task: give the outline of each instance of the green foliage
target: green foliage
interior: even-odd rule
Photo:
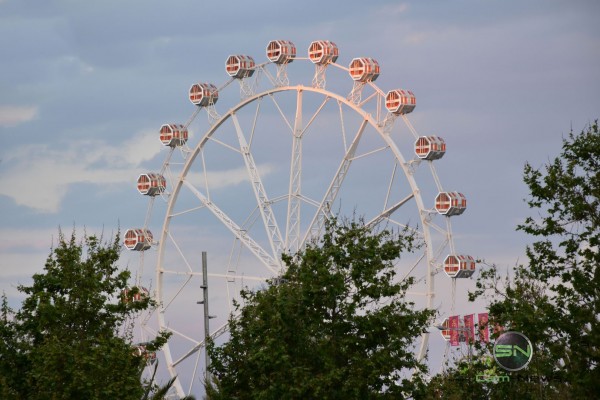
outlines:
[[[394,399],[416,395],[423,389],[421,374],[427,368],[415,359],[412,345],[430,322],[433,314],[431,310],[416,311],[404,299],[405,292],[413,282],[409,279],[402,281],[396,275],[394,264],[403,251],[412,251],[415,237],[406,233],[395,235],[388,231],[373,233],[361,223],[352,222],[338,226],[329,224],[320,244],[312,244],[295,256],[283,256],[287,267],[283,276],[270,282],[269,286],[256,292],[246,291],[242,292],[243,305],[236,305],[240,316],[230,318],[230,340],[221,347],[209,346],[214,381],[207,390],[209,398],[264,399]],[[417,371],[410,380],[407,374],[409,370]]]
[[[165,400],[169,394],[169,390],[170,391],[176,379],[177,378],[172,378],[163,385],[162,386],[158,386],[154,384],[157,370],[158,368],[158,363],[155,363],[153,371],[152,376],[145,389],[145,392],[141,400]],[[181,400],[195,400],[195,397],[191,395],[188,395],[178,399]]]
[[[428,385],[428,393],[426,397],[428,399],[463,400],[464,399],[488,399],[493,398],[497,383],[487,381],[490,377],[502,375],[492,358],[488,356],[478,356],[474,357],[466,357],[458,361],[455,366],[438,375],[434,376]],[[479,351],[482,347],[478,345]]]
[[[528,264],[516,267],[513,275],[505,276],[493,266],[484,269],[479,276],[476,291],[470,294],[470,300],[483,297],[488,298],[491,321],[523,333],[534,343],[534,354],[532,362],[525,370],[511,374],[511,385],[498,384],[489,398],[553,398],[567,399],[596,398],[600,390],[600,255],[600,135],[597,122],[577,136],[571,132],[563,142],[562,154],[540,170],[526,164],[523,178],[530,190],[529,206],[538,214],[528,218],[517,228],[537,238],[536,242],[527,247]],[[518,380],[519,376],[534,377],[533,382],[529,379]]]
[[[534,353],[534,357],[526,369],[514,372],[506,371],[495,362],[492,351],[493,344],[485,344],[477,342],[471,345],[470,355],[457,361],[443,372],[433,377],[428,385],[426,399],[448,399],[452,400],[475,399],[500,400],[511,399],[527,400],[560,398],[564,397],[565,391],[561,388],[550,389],[547,380],[552,378],[540,374],[547,359],[538,353]]]
[[[32,286],[21,285],[17,288],[26,296],[20,309],[15,314],[8,308],[5,297],[2,304],[0,327],[0,395],[3,399],[139,399],[145,392],[139,377],[146,360],[141,356],[134,355],[128,322],[138,312],[154,305],[148,296],[138,301],[131,301],[139,289],[129,290],[126,299],[123,294],[130,275],[128,271],[120,271],[116,265],[120,251],[119,235],[110,243],[103,244],[96,236],[87,236],[78,244],[74,232],[68,241],[61,233],[57,245],[46,261],[44,273],[34,275]],[[168,335],[162,334],[147,346],[151,350],[156,349],[166,342]]]

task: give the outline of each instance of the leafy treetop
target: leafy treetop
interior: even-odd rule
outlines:
[[[337,225],[331,222],[319,244],[313,243],[294,256],[283,256],[287,267],[284,274],[262,290],[242,292],[242,304],[237,305],[238,316],[230,319],[230,340],[220,347],[210,346],[211,368],[216,383],[208,386],[209,398],[266,399],[382,399],[416,395],[423,387],[422,374],[427,368],[415,358],[413,344],[429,324],[433,314],[431,310],[414,311],[412,304],[405,300],[406,289],[413,283],[412,279],[401,280],[396,275],[395,264],[401,253],[414,249],[414,236],[405,232],[396,235],[388,231],[373,232],[362,223],[354,222]],[[415,372],[411,379],[409,371]]]

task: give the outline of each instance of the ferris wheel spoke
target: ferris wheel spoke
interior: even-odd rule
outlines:
[[[398,167],[397,162],[394,162],[394,163],[387,190],[384,202],[384,209],[386,208],[390,199],[390,197],[395,177],[396,177],[397,167]]]
[[[142,327],[143,331],[147,334],[147,337],[153,337],[157,336],[158,332],[156,329],[151,328],[149,324],[147,324],[149,318],[147,319],[145,319],[143,325],[142,323]],[[150,314],[148,315],[152,316],[154,315]]]
[[[310,236],[317,237],[322,229],[326,219],[329,217],[331,210],[331,206],[336,198],[350,166],[355,153],[363,133],[368,123],[368,119],[363,119],[353,141],[342,160],[335,175],[330,184],[320,204],[318,209],[313,218],[301,243],[301,247],[306,243]]]
[[[417,356],[418,361],[422,361],[426,355],[427,351],[428,343],[430,334],[428,333],[430,332],[425,332],[424,334],[423,332],[421,344],[419,348],[419,352]],[[429,293],[426,295],[429,296]]]
[[[303,120],[303,113],[302,100],[303,102],[302,90],[297,90],[296,111],[294,124],[291,163],[290,170],[290,180],[288,192],[288,205],[286,225],[285,248],[293,252],[299,250],[301,209],[300,204],[302,200],[301,195],[302,157],[302,139],[304,135],[331,98],[327,95],[304,127],[302,126]]]
[[[174,334],[192,343],[195,346],[190,350],[185,354],[189,354],[199,347],[202,342],[196,340],[188,336],[177,330],[170,327],[166,328]],[[181,363],[181,360],[177,361]]]
[[[259,173],[243,132],[240,126],[239,121],[236,115],[232,114],[231,118],[234,124],[240,146],[246,167],[251,180],[254,193],[268,237],[271,246],[272,254],[278,255],[282,252],[283,241],[281,233],[271,206],[271,202],[267,195]]]
[[[173,367],[177,366],[191,356],[199,352],[206,344],[206,340],[197,341],[193,340],[182,334],[172,329],[168,329],[172,332],[184,338],[189,340],[193,343],[195,343],[195,345],[181,356],[181,357],[172,363]],[[214,332],[209,337],[214,340],[219,337],[223,334],[228,331],[228,322],[220,327]],[[234,318],[234,316],[231,317]]]
[[[389,149],[389,146],[383,146],[379,148],[378,148],[351,158],[351,161],[353,161],[372,155],[386,150]]]
[[[429,222],[428,226],[429,226],[439,233],[445,236],[447,236],[447,231],[443,228],[436,224],[432,222]]]
[[[413,274],[412,273],[415,269],[423,259],[424,257],[425,259],[426,254],[424,251],[421,255],[413,265],[404,275],[401,280],[403,281]]]
[[[175,239],[172,235],[171,232],[167,232],[170,240],[173,245],[182,259],[185,265],[190,273],[194,271],[187,259],[185,255],[181,249],[179,245]]]
[[[161,312],[163,312],[167,311],[175,299],[180,295],[184,288],[185,288],[192,278],[192,275],[187,275],[187,279],[183,282],[175,293],[168,301],[166,305],[162,305]]]
[[[363,107],[376,96],[378,96],[378,93],[376,92],[374,92],[363,100],[358,104],[359,107]]]
[[[208,168],[207,170],[206,160],[204,152],[204,148],[203,147],[200,153],[200,157],[202,169],[202,176],[203,186],[205,190],[206,194],[206,196],[209,200],[211,197],[211,193],[209,185]]]
[[[268,96],[270,97],[278,111],[281,117],[285,123],[288,127],[291,132],[293,132],[293,128],[285,114],[281,108],[279,104],[273,95]]]
[[[251,130],[250,139],[248,140],[248,144],[249,148],[251,148],[254,137],[256,130],[256,126],[258,119],[263,97],[260,97],[257,101],[257,105],[255,111]]]
[[[298,196],[301,201],[305,203],[315,207],[315,208],[319,207],[320,203],[319,202],[304,195],[300,195]]]
[[[372,227],[375,226],[384,219],[389,217],[397,210],[403,205],[413,198],[415,194],[411,193],[403,199],[398,202],[389,208],[385,210],[370,221],[367,224],[368,227]]]
[[[312,124],[317,117],[328,102],[330,101],[331,97],[327,96],[325,98],[313,115],[309,120],[302,130],[301,135],[304,135],[305,133]]]
[[[237,278],[246,280],[251,281],[262,282],[266,282],[267,278],[254,276],[242,275],[241,274],[235,275],[227,274],[211,273],[207,273],[208,278],[209,277],[226,278]]]
[[[248,216],[243,222],[240,227],[242,229],[247,231],[251,229],[259,218],[259,207],[255,206]]]
[[[199,366],[200,356],[201,355],[199,351],[196,354],[196,359],[194,363],[194,367],[190,381],[189,386],[188,393],[191,393],[196,379],[198,367]]]
[[[190,341],[195,344],[192,348],[187,351],[177,360],[172,363],[173,366],[176,366],[184,361],[188,358],[196,353],[203,348],[206,344],[206,340],[197,341],[190,338],[172,329],[168,329],[172,332]],[[223,334],[228,331],[228,323],[221,326],[210,335],[210,338],[214,340],[219,337]],[[236,318],[233,315],[232,318]]]
[[[240,228],[230,217],[202,194],[190,183],[186,180],[183,180],[183,184],[197,197],[206,208],[212,212],[214,216],[218,219],[256,256],[272,273],[276,275],[280,272],[281,264],[270,255],[257,243],[251,238],[245,230]]]
[[[232,146],[217,139],[213,136],[212,135],[209,139],[210,141],[220,145],[233,151],[239,154],[242,154],[242,151],[239,149]]]
[[[256,67],[265,74],[270,82],[273,86],[277,86],[277,80],[273,76],[268,70],[265,66],[268,63],[265,63]]]
[[[347,136],[345,128],[344,118],[343,103],[343,102],[338,99],[337,104],[338,102],[339,113],[341,132],[342,141],[344,152],[348,152]]]
[[[423,233],[415,228],[405,224],[399,222],[393,219],[388,217],[387,221],[401,228],[406,230],[412,234],[422,239],[423,239]]]
[[[192,272],[180,271],[164,269],[161,271],[166,274],[173,275],[193,276],[202,276],[202,272]]]
[[[193,207],[189,209],[170,214],[171,217],[178,217],[204,208],[204,206],[196,206],[198,207]]]
[[[190,357],[197,353],[199,353],[199,350],[203,348],[205,345],[204,341],[199,342],[193,341],[197,344],[189,350],[184,353],[179,359],[175,360],[172,364],[173,368],[177,366]],[[182,335],[179,335],[187,339],[190,339]]]

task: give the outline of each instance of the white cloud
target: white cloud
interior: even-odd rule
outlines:
[[[130,183],[143,163],[154,158],[162,149],[154,131],[142,131],[124,143],[112,145],[96,140],[82,140],[70,143],[65,149],[56,149],[44,144],[38,144],[25,146],[5,155],[0,166],[0,194],[12,198],[17,204],[45,213],[54,213],[59,211],[61,203],[71,184],[85,183],[99,185]],[[238,184],[249,179],[245,168],[233,169],[208,173],[208,183],[211,190]],[[187,178],[198,186],[203,186],[204,177],[197,173],[190,173]],[[272,165],[260,165],[260,171],[263,176],[273,171]]]
[[[392,4],[384,5],[380,7],[378,7],[376,13],[380,15],[391,16],[397,16],[406,12],[409,8],[409,4],[407,3],[401,3],[399,4]]]
[[[428,39],[430,35],[429,33],[421,32],[416,32],[414,33],[409,34],[403,39],[403,43],[411,45],[418,45],[423,43]]]
[[[69,185],[78,183],[109,184],[130,182],[133,170],[143,162],[151,159],[159,153],[161,149],[154,132],[141,132],[126,143],[114,146],[98,141],[85,140],[71,143],[64,149],[52,149],[47,145],[39,144],[26,146],[4,156],[0,173],[0,195],[5,195],[11,198],[18,204],[43,212],[58,212],[61,202],[67,192]]]
[[[91,73],[95,70],[93,66],[85,62],[80,58],[76,56],[72,55],[65,55],[67,56],[62,56],[53,61],[53,67],[59,72],[70,74],[87,74]]]
[[[30,121],[37,117],[38,111],[38,107],[0,106],[0,127],[10,127],[15,126],[22,123]]]

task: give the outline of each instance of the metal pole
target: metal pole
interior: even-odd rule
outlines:
[[[203,291],[203,301],[197,302],[204,305],[204,337],[205,365],[205,378],[208,383],[210,376],[209,371],[209,367],[210,361],[206,345],[210,335],[209,322],[210,319],[208,301],[208,290],[207,267],[207,254],[204,250],[202,253],[202,268],[203,282],[201,287]]]

